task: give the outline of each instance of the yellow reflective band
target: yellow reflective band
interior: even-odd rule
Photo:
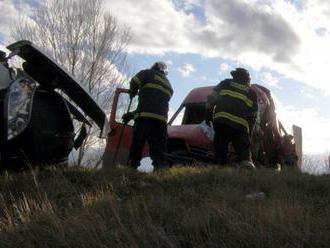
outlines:
[[[142,89],[146,88],[150,88],[157,89],[168,95],[170,97],[172,96],[172,92],[171,94],[170,90],[167,89],[160,85],[151,83],[149,83],[145,84],[142,88]]]
[[[154,79],[159,81],[164,84],[168,87],[171,88],[171,86],[168,80],[164,78],[163,78],[160,76],[156,74],[154,78]]]
[[[249,86],[241,84],[235,82],[231,82],[231,86],[238,89],[248,92],[250,88]]]
[[[136,82],[138,85],[139,86],[141,86],[141,82],[137,76],[136,76],[134,77],[133,77],[132,81]]]
[[[214,118],[214,119],[222,117],[223,118],[225,118],[237,123],[245,127],[249,132],[249,126],[248,121],[243,118],[236,116],[227,112],[217,112],[219,113],[215,113]]]
[[[140,117],[145,117],[157,119],[162,121],[166,123],[167,123],[167,118],[161,115],[156,114],[148,112],[142,112],[137,115]]]
[[[235,98],[242,100],[248,107],[252,108],[253,104],[253,102],[246,96],[240,93],[234,91],[228,90],[221,90],[219,94],[221,96],[227,95],[232,97]]]

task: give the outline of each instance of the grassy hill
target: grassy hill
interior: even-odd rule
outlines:
[[[108,172],[76,167],[61,169],[50,168],[38,171],[29,171],[18,174],[3,173],[0,177],[0,247],[220,247],[329,247],[330,241],[330,176],[313,176],[290,170],[277,174],[270,170],[241,171],[231,168],[209,167],[174,167],[148,175],[139,173],[124,167]],[[258,192],[264,192],[265,197],[255,198],[246,196]]]

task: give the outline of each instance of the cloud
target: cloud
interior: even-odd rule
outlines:
[[[294,79],[318,89],[323,89],[330,95],[330,86],[327,80],[327,71],[330,66],[330,14],[330,2],[319,0],[290,1],[276,0],[269,1],[251,0],[168,0],[156,1],[142,0],[138,1],[132,0],[113,0],[104,2],[104,9],[116,16],[120,24],[125,24],[130,28],[132,36],[129,52],[138,53],[160,54],[168,52],[200,54],[205,57],[215,57],[232,60],[243,66],[248,66],[252,69],[259,71],[270,69],[289,79]],[[0,33],[8,35],[15,20],[21,14],[30,14],[32,8],[28,1],[1,0],[0,5],[2,12],[0,19]]]
[[[226,63],[221,63],[220,67],[220,71],[223,72],[228,71],[230,69],[230,65],[229,65]]]
[[[300,41],[299,37],[294,30],[284,18],[275,11],[260,7],[260,5],[253,4],[243,1],[208,0],[206,4],[206,11],[208,14],[210,26],[217,28],[208,29],[203,31],[204,34],[202,42],[208,42],[206,41],[216,42],[217,46],[224,47],[227,52],[230,51],[232,55],[237,55],[249,51],[258,51],[272,57],[274,61],[287,63],[291,61],[291,56],[298,52]]]
[[[0,35],[1,35],[5,38],[3,42],[7,45],[8,42],[11,42],[10,37],[11,29],[15,27],[14,26],[15,24],[22,15],[27,15],[31,14],[31,6],[25,3],[21,2],[20,2],[15,5],[15,1],[13,0],[1,0],[0,3],[1,14],[0,17]]]
[[[201,53],[210,56],[236,56],[251,51],[257,51],[272,56],[274,60],[282,62],[290,61],[292,54],[296,53],[300,42],[299,38],[287,22],[275,11],[267,11],[263,9],[239,0],[209,0],[205,1],[204,9],[207,22],[204,26],[198,21],[198,17],[184,11],[185,6],[192,4],[185,4],[181,1],[174,1],[182,3],[182,9],[175,8],[179,4],[173,4],[170,0],[158,2],[142,0],[137,4],[135,0],[127,0],[123,5],[121,1],[113,1],[108,4],[110,10],[116,15],[116,13],[126,13],[122,15],[117,14],[117,18],[131,27],[132,35],[132,50],[154,53],[160,53],[168,51]],[[134,16],[134,18],[127,18],[127,16]]]
[[[311,89],[307,87],[303,87],[300,91],[302,95],[306,97],[311,99],[315,98],[315,94],[311,91]]]
[[[4,36],[8,36],[10,33],[10,29],[15,21],[16,17],[20,14],[19,13],[18,9],[16,9],[13,3],[13,1],[9,0],[2,0],[4,1],[0,1],[0,7],[1,11],[0,20],[0,34],[1,32]]]
[[[173,65],[173,61],[172,60],[168,60],[164,62],[169,66]]]
[[[243,66],[248,66],[256,71],[273,70],[285,78],[295,80],[330,93],[327,72],[330,65],[330,15],[330,3],[323,1],[305,0],[300,2],[277,0],[268,1],[250,0],[234,0],[174,1],[168,0],[158,1],[140,0],[138,3],[134,0],[121,1],[117,0],[106,1],[106,9],[110,10],[117,17],[119,22],[127,24],[131,28],[132,38],[129,52],[160,54],[168,52],[200,54],[204,57],[215,57],[232,60]],[[202,9],[202,13],[185,10],[192,7],[197,6]],[[202,14],[204,21],[200,21]]]
[[[261,74],[261,81],[267,85],[274,88],[281,89],[283,88],[279,85],[279,81],[278,78],[274,77],[272,73],[268,72],[265,72]]]
[[[183,77],[187,77],[190,76],[191,73],[197,70],[195,68],[193,65],[186,63],[188,64],[186,64],[182,67],[178,68],[178,70],[181,74]]]
[[[278,115],[279,119],[283,124],[287,131],[292,132],[291,127],[292,124],[296,125],[302,128],[303,140],[303,154],[320,154],[329,151],[330,156],[330,135],[329,128],[330,118],[323,115],[318,109],[312,108],[305,108],[299,109],[292,106],[287,106],[280,102],[277,97],[273,95],[276,103],[276,111]]]
[[[250,0],[173,0],[154,1],[144,0],[137,1],[133,0],[113,0],[104,2],[104,9],[116,16],[120,24],[125,24],[130,28],[132,37],[128,52],[137,53],[161,54],[167,52],[200,54],[205,57],[215,57],[232,60],[243,66],[248,66],[253,69],[259,71],[270,69],[279,73],[289,79],[294,79],[319,89],[323,89],[330,94],[330,87],[327,81],[326,71],[330,66],[330,14],[330,3],[323,1],[305,0],[300,2],[277,0],[268,1]],[[1,0],[0,6],[3,11],[0,20],[1,32],[8,34],[10,26],[19,14],[31,13],[31,7],[27,4],[14,4],[15,0]],[[194,11],[197,6],[199,11]]]

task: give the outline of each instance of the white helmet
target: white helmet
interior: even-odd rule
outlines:
[[[168,74],[168,68],[165,62],[163,62],[159,61],[161,62],[156,62],[152,65],[151,69],[152,69],[162,72],[166,75]]]

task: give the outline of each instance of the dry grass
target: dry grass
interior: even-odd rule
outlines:
[[[50,168],[38,171],[15,174],[3,173],[0,177],[0,247],[328,247],[330,240],[330,176],[313,176],[290,170],[277,174],[270,170],[240,171],[230,168],[221,169],[209,166],[207,167],[173,167],[147,176],[123,167],[107,172],[75,167],[63,169]],[[261,191],[265,193],[265,198],[257,199],[248,199],[245,195]]]

